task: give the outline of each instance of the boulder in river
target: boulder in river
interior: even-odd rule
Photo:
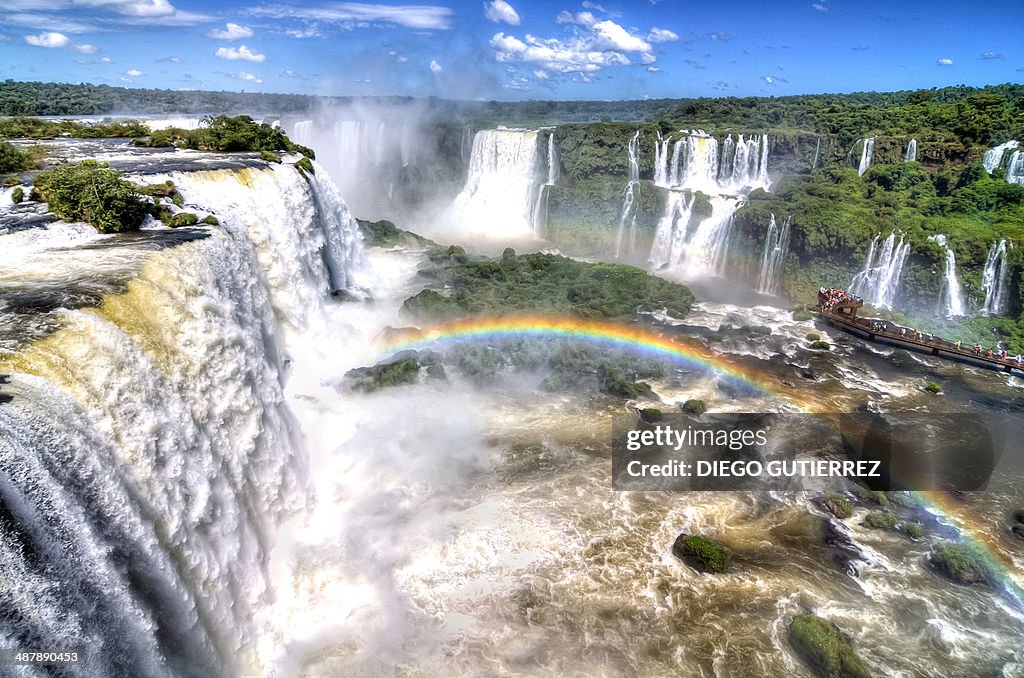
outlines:
[[[814,674],[823,678],[870,678],[871,674],[854,651],[850,642],[835,624],[812,614],[804,614],[793,617],[789,630],[790,640],[797,653],[812,670]]]
[[[698,571],[712,573],[721,573],[727,570],[731,560],[732,554],[728,549],[705,537],[681,533],[675,540],[672,549],[673,554]]]

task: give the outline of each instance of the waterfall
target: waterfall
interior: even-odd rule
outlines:
[[[956,268],[955,254],[948,244],[946,236],[940,234],[927,237],[928,241],[936,243],[945,249],[945,268],[944,277],[939,296],[937,313],[946,317],[961,317],[966,315],[962,289],[957,277]]]
[[[819,136],[816,141],[816,146],[813,160],[811,165],[811,169],[817,168],[819,160],[820,152],[820,145],[821,139]]]
[[[657,133],[657,140],[654,146],[655,155],[654,166],[654,184],[660,186],[669,186],[669,155],[668,151],[671,140],[671,135],[663,139],[662,134],[659,130]]]
[[[999,145],[984,152],[982,160],[983,167],[990,174],[998,167],[1002,167],[1006,151],[1019,148],[1020,143],[1016,140],[1011,140]]]
[[[308,505],[309,474],[304,446],[283,394],[289,325],[308,326],[331,287],[328,259],[345,279],[360,251],[354,228],[339,202],[337,215],[321,214],[333,196],[316,196],[325,186],[305,179],[290,165],[269,169],[188,172],[171,175],[187,200],[217,214],[221,227],[183,231],[142,231],[135,240],[111,239],[85,257],[93,275],[105,275],[123,265],[133,245],[171,236],[185,242],[146,253],[119,291],[107,295],[99,307],[59,310],[59,322],[42,338],[0,355],[0,373],[11,374],[3,390],[14,399],[0,407],[0,566],[3,572],[4,646],[85,649],[88,662],[68,675],[141,676],[258,675],[256,612],[273,596],[267,564],[280,518]],[[18,252],[8,264],[20,268],[27,292],[38,294],[65,284],[59,268],[76,260],[73,250],[46,251]],[[51,231],[75,233],[77,226],[57,224]],[[344,230],[336,239],[323,232],[330,226]],[[17,247],[0,235],[5,253]]]
[[[636,228],[636,217],[635,192],[639,184],[638,150],[640,133],[638,130],[631,139],[628,145],[628,182],[624,192],[624,199],[616,239],[615,258],[631,253],[635,250]]]
[[[905,155],[905,162],[915,162],[917,155],[917,140],[913,138],[909,141]]]
[[[999,315],[1006,312],[1008,299],[1008,285],[1009,279],[1007,261],[1007,243],[1006,239],[1001,239],[992,245],[988,253],[982,276],[982,286],[985,296],[982,312],[985,315]]]
[[[671,265],[675,262],[682,260],[688,233],[688,228],[695,196],[692,192],[681,192],[673,191],[668,194],[666,206],[659,221],[650,257],[652,265],[657,268]]]
[[[875,137],[870,137],[862,140],[862,151],[860,161],[858,167],[858,175],[861,176],[870,168],[872,160],[873,151],[875,143]]]
[[[548,136],[547,149],[547,181],[539,186],[535,204],[533,220],[534,237],[539,238],[546,237],[549,210],[548,205],[551,187],[555,186],[559,177],[559,170],[558,159],[554,139],[554,130],[551,130]]]
[[[534,130],[495,129],[478,131],[474,138],[466,184],[453,203],[452,210],[453,218],[465,232],[497,238],[531,237],[534,232],[534,205],[537,194],[536,187],[539,161],[538,132]]]
[[[1024,153],[1016,149],[1011,155],[1006,169],[1005,178],[1007,182],[1020,185],[1024,185]]]
[[[789,244],[791,217],[787,217],[781,229],[777,225],[774,213],[772,213],[765,239],[765,243],[759,279],[758,289],[760,293],[773,295],[777,293],[783,270],[783,265]]]
[[[892,308],[896,296],[903,267],[910,251],[909,243],[905,243],[901,235],[898,241],[894,230],[885,240],[881,242],[881,236],[876,236],[871,244],[865,265],[861,271],[856,274],[850,286],[850,291],[862,297],[869,303],[880,308]]]

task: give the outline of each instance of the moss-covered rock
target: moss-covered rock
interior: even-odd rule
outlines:
[[[831,346],[828,342],[819,340],[809,343],[809,348],[813,350],[821,350],[825,351],[830,350]]]
[[[434,263],[456,263],[463,264],[468,262],[469,258],[467,253],[463,247],[456,245],[452,245],[447,247],[440,246],[431,247],[427,252],[427,256],[430,261]]]
[[[349,388],[353,390],[368,392],[399,385],[415,383],[421,366],[416,351],[403,351],[373,366],[353,369],[346,373],[345,380]]]
[[[814,316],[810,311],[802,310],[793,312],[793,319],[800,322],[812,320]]]
[[[603,364],[599,369],[598,374],[601,392],[624,399],[651,399],[656,396],[650,386],[646,382],[630,380],[619,368]]]
[[[198,216],[192,213],[183,212],[174,215],[170,225],[175,228],[180,227],[197,225],[199,222]]]
[[[24,190],[19,186],[12,191],[11,195],[11,199],[14,204],[19,204],[23,202],[25,197]]]
[[[402,316],[417,320],[442,320],[454,318],[464,314],[464,310],[456,301],[433,290],[427,289],[405,300],[401,308]]]
[[[1024,523],[1017,523],[1010,529],[1018,538],[1024,539]]]
[[[926,391],[933,394],[941,394],[942,390],[941,386],[935,382],[930,382],[924,387]]]
[[[824,510],[828,511],[838,518],[843,519],[849,518],[853,513],[853,507],[848,498],[841,494],[834,492],[829,492],[816,499],[815,503]]]
[[[811,332],[806,335],[806,339],[810,342],[815,342],[821,340],[821,335],[815,332]]]
[[[882,506],[888,506],[889,500],[884,491],[873,491],[855,483],[850,485],[852,491],[860,501],[870,503],[878,504]]]
[[[707,407],[704,401],[699,399],[687,399],[681,406],[681,410],[689,414],[701,415],[707,411]]]
[[[294,163],[296,168],[303,172],[310,174],[315,174],[315,170],[310,159],[306,156],[302,156],[299,160]]]
[[[372,221],[357,219],[358,224],[366,246],[383,247],[406,246],[438,246],[434,242],[417,234],[397,228],[393,222],[386,220]]]
[[[1017,508],[1014,514],[1014,518],[1017,522],[1024,523],[1024,506]]]
[[[964,585],[987,583],[991,581],[991,574],[984,560],[985,556],[976,549],[962,544],[943,543],[934,545],[928,559],[930,565],[937,571],[956,583]]]
[[[885,496],[889,503],[906,508],[916,509],[920,507],[920,503],[909,491],[886,491]]]
[[[865,516],[863,523],[867,526],[876,529],[896,529],[897,521],[895,514],[890,511],[874,511]]]
[[[806,663],[816,675],[822,678],[870,678],[871,674],[854,651],[849,641],[835,624],[811,614],[796,615],[791,622],[789,630],[790,641],[797,653]]]
[[[277,164],[282,162],[281,158],[278,154],[268,150],[260,150],[259,155],[260,159],[268,162]]]
[[[201,221],[201,223],[212,226],[219,226],[219,220],[213,215],[206,215]]]
[[[654,423],[662,421],[664,418],[664,414],[660,409],[654,408],[638,408],[637,413],[642,422],[649,423]]]
[[[672,551],[674,555],[699,571],[713,573],[722,573],[728,569],[732,556],[729,550],[709,539],[698,535],[689,535],[682,533],[676,539],[672,547]]]

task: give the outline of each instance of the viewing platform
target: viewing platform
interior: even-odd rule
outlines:
[[[818,296],[818,307],[820,315],[828,324],[838,327],[868,341],[879,342],[972,365],[1024,376],[1024,362],[1018,362],[1015,356],[1000,357],[991,349],[982,348],[978,345],[966,346],[908,328],[883,320],[859,317],[858,313],[864,302],[860,298],[841,291],[821,290]]]

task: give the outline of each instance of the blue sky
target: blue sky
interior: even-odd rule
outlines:
[[[1024,81],[1024,3],[1020,0],[897,2],[877,0],[807,0],[750,2],[666,0],[423,0],[423,4],[360,2],[288,2],[276,0],[201,2],[194,0],[5,0],[0,17],[0,79],[101,83],[148,88],[234,90],[343,95],[403,95],[477,99],[615,99],[659,97],[772,95],[919,88],[957,84],[977,85]]]

